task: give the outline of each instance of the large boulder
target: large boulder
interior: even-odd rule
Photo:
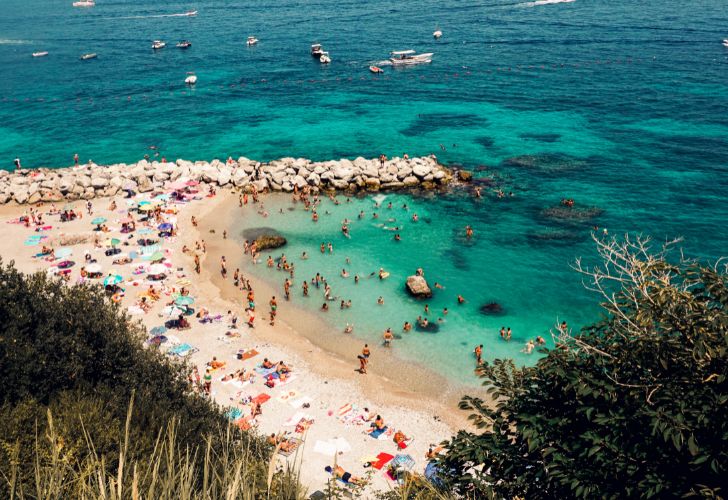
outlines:
[[[253,240],[257,245],[258,250],[275,249],[284,246],[287,242],[286,238],[281,235],[274,229],[266,227],[261,227],[259,228],[253,228],[243,231],[243,237],[247,240]]]
[[[412,275],[407,278],[406,283],[406,288],[409,293],[414,296],[420,298],[427,298],[432,297],[432,291],[423,276],[416,275]]]

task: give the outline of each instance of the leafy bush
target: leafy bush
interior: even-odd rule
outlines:
[[[481,498],[655,498],[689,496],[722,497],[728,484],[728,323],[728,280],[725,267],[706,267],[693,262],[669,262],[668,245],[654,254],[647,239],[596,240],[604,265],[590,269],[577,262],[577,270],[585,274],[588,287],[600,293],[607,318],[573,336],[567,329],[554,328],[556,344],[534,367],[518,368],[509,360],[483,365],[481,372],[490,398],[465,397],[461,403],[481,432],[460,432],[447,444],[448,452],[438,464],[450,486],[458,493]]]
[[[0,479],[0,497],[11,490],[39,497],[37,474],[49,464],[66,464],[68,469],[56,483],[66,497],[81,497],[89,480],[84,474],[108,475],[124,466],[161,473],[173,466],[174,471],[184,467],[197,472],[189,477],[188,496],[197,497],[206,491],[202,472],[229,478],[229,472],[219,468],[233,466],[246,478],[235,487],[247,486],[252,497],[268,490],[268,463],[271,451],[263,439],[231,427],[222,412],[209,401],[191,393],[187,383],[188,368],[143,345],[146,335],[142,326],[132,321],[107,299],[100,287],[80,285],[69,286],[41,274],[25,275],[0,262],[0,369],[5,379],[0,394]],[[294,477],[276,474],[270,488],[295,498],[300,493]],[[160,458],[159,434],[173,431],[174,439],[167,444],[165,456]],[[127,492],[133,475],[125,474],[123,480]],[[229,448],[224,460],[209,460]],[[169,453],[188,462],[169,462]],[[133,399],[134,411],[128,409]]]

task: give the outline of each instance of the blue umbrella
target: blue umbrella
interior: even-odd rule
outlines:
[[[169,199],[169,195],[167,194],[159,194],[161,195],[157,195],[154,199],[156,200],[160,200],[165,201]]]
[[[121,282],[122,282],[123,278],[119,275],[110,275],[105,278],[103,282],[104,286],[115,285]]]
[[[149,228],[145,228],[147,227],[140,229],[137,232],[137,234],[139,234],[143,235],[152,233],[152,230]]]
[[[104,223],[108,220],[104,217],[96,217],[98,218],[94,218],[91,222],[91,224],[95,225],[99,225]]]
[[[172,229],[173,227],[174,226],[170,223],[163,223],[159,225],[158,228],[161,231],[168,231]]]
[[[193,297],[187,296],[180,296],[175,300],[175,304],[178,305],[183,305],[185,306],[193,304],[195,301]]]
[[[153,328],[152,328],[149,333],[154,336],[158,336],[163,334],[167,332],[167,328],[164,326],[158,326]]]

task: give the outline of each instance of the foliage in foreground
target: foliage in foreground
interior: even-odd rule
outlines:
[[[98,287],[68,286],[40,274],[26,275],[0,263],[0,369],[5,381],[0,390],[0,496],[77,498],[102,496],[103,489],[131,492],[159,488],[163,478],[177,478],[177,491],[165,486],[170,498],[206,498],[212,486],[234,492],[230,498],[262,498],[269,494],[278,498],[296,498],[301,495],[294,477],[280,473],[269,476],[270,448],[263,439],[230,427],[222,412],[206,400],[190,393],[186,380],[187,369],[154,350],[143,348],[144,330],[121,314]],[[134,412],[128,409],[133,398]],[[146,498],[161,496],[158,491]]]
[[[623,242],[596,240],[604,265],[590,269],[577,262],[576,269],[584,274],[587,286],[601,294],[607,318],[575,335],[555,329],[556,346],[533,367],[518,368],[510,361],[497,360],[482,367],[482,376],[491,401],[466,396],[461,403],[481,432],[459,432],[448,444],[449,452],[439,464],[453,490],[484,498],[645,498],[693,496],[712,498],[725,496],[728,483],[728,313],[728,279],[725,268],[703,266],[689,261],[669,262],[668,245],[654,254],[647,239],[627,239]]]

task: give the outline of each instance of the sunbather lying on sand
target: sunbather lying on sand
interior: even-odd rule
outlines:
[[[335,469],[330,466],[325,466],[325,471],[333,475],[338,479],[341,479],[344,483],[357,485],[362,483],[361,478],[354,476],[350,473],[345,471],[340,465],[336,465]]]
[[[208,363],[208,366],[213,370],[215,370],[223,367],[227,364],[224,362],[219,361],[216,357],[212,357],[214,358]]]
[[[298,444],[280,435],[271,434],[267,439],[268,443],[275,447],[279,447],[280,450],[286,453],[294,451]]]

